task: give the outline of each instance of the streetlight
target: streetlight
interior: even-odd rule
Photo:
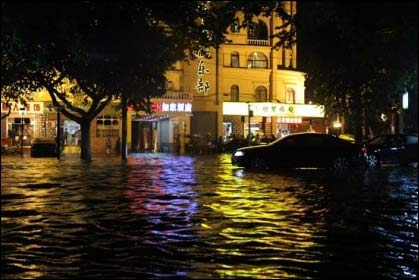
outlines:
[[[26,108],[22,107],[19,109],[21,116],[21,135],[20,139],[21,151],[21,157],[23,157],[23,143],[24,127],[24,119],[25,109]]]

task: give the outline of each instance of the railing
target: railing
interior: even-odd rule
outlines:
[[[269,41],[267,40],[250,39],[249,39],[248,40],[248,44],[251,45],[266,46],[270,45],[269,44]]]

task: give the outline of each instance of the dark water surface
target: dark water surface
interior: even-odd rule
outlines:
[[[62,160],[1,157],[1,277],[9,279],[18,278],[103,278],[133,279],[146,278],[278,278],[311,279],[359,277],[386,279],[415,279],[418,275],[418,168],[385,167],[350,176],[334,176],[325,171],[303,170],[276,174],[247,172],[231,166],[229,155],[217,155],[193,157],[158,154],[133,154],[125,164],[115,158],[95,158],[89,164],[63,155]]]

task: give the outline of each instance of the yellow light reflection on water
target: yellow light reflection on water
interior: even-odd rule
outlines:
[[[215,195],[203,205],[212,210],[217,219],[211,218],[200,224],[200,233],[209,239],[213,236],[215,250],[219,255],[235,259],[239,261],[244,257],[247,263],[234,265],[217,264],[215,271],[222,277],[238,277],[266,279],[273,278],[299,278],[288,271],[292,263],[319,263],[320,261],[306,252],[313,248],[320,246],[313,240],[323,229],[324,223],[320,217],[305,221],[304,217],[314,215],[310,205],[300,200],[290,187],[290,185],[298,185],[292,179],[274,175],[264,176],[260,174],[241,172],[236,176],[237,172],[221,172],[218,176],[217,181],[226,183],[217,185],[214,191]],[[287,262],[287,267],[280,268],[281,262]],[[266,181],[266,178],[274,178],[274,180]]]

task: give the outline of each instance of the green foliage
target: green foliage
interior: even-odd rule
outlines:
[[[381,124],[376,122],[382,112],[389,115],[392,110],[397,110],[400,94],[408,88],[417,88],[417,66],[417,1],[396,3],[390,2],[306,2],[302,3],[300,29],[301,63],[303,70],[308,73],[306,98],[326,105],[327,110],[330,115],[340,112],[344,112],[350,132],[359,131],[362,126],[379,131]]]
[[[10,96],[21,96],[23,89],[33,90],[42,87],[47,89],[55,106],[61,106],[65,116],[82,124],[82,131],[101,111],[113,98],[123,96],[128,99],[127,104],[143,104],[144,110],[149,110],[149,98],[164,95],[166,82],[165,71],[177,61],[188,58],[186,49],[191,53],[204,47],[217,47],[226,40],[225,33],[234,19],[236,11],[243,11],[247,20],[243,23],[244,27],[249,23],[253,15],[269,15],[272,10],[276,10],[291,23],[291,20],[279,2],[275,1],[155,1],[151,2],[129,1],[110,1],[106,2],[84,1],[70,1],[65,3],[49,1],[4,1],[2,7],[2,97],[7,87],[16,86],[14,93],[6,93]],[[285,39],[286,33],[282,32],[279,36]],[[284,39],[282,43],[291,42]]]

